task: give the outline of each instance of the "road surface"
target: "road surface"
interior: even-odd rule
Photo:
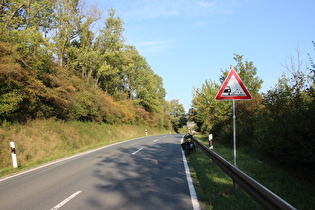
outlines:
[[[171,135],[164,135],[145,137],[131,140],[104,147],[95,151],[91,151],[60,161],[11,177],[0,180],[0,210],[15,209],[13,210],[24,209],[40,210],[49,209],[64,209],[71,210],[102,209],[111,210],[124,209],[129,210],[178,209],[182,210],[189,209],[198,209],[199,204],[195,205],[194,199],[191,199],[191,188],[189,188],[184,165],[180,143],[182,135],[176,134]]]

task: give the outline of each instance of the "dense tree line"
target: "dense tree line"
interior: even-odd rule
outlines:
[[[297,52],[297,57],[291,57],[289,62],[284,65],[286,72],[281,77],[276,85],[265,93],[259,93],[263,81],[256,75],[257,70],[252,61],[243,61],[243,56],[235,54],[236,70],[249,91],[253,97],[253,101],[236,101],[237,141],[238,146],[247,147],[251,150],[270,158],[280,165],[298,173],[307,179],[313,181],[314,179],[315,154],[314,150],[315,144],[315,96],[314,92],[315,84],[314,74],[315,72],[314,63],[311,58],[311,68],[304,67],[299,55]],[[217,140],[231,146],[233,141],[232,126],[232,101],[216,101],[215,97],[220,87],[214,80],[206,80],[202,87],[194,90],[193,108],[191,114],[193,119],[197,124],[199,130],[205,133],[213,133]],[[227,76],[228,71],[222,71],[222,75],[220,80],[221,84]]]
[[[135,47],[125,44],[123,21],[115,15],[115,9],[109,9],[107,19],[102,23],[101,12],[93,7],[88,8],[80,0],[58,0],[54,1],[46,0],[5,0],[0,2],[0,120],[23,122],[29,119],[42,118],[55,118],[65,120],[73,120],[96,121],[110,123],[145,123],[152,126],[159,126],[171,129],[173,121],[179,116],[172,116],[172,104],[164,99],[166,93],[163,84],[162,78],[155,74],[144,57],[139,54]],[[186,113],[181,112],[181,117]]]

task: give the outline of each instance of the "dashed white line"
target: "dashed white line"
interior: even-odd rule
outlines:
[[[52,210],[56,210],[63,206],[64,205],[76,196],[82,192],[80,191],[78,191],[76,192],[70,196],[60,203],[51,209]]]
[[[152,142],[157,142],[159,140],[157,139],[156,139]]]
[[[140,149],[133,153],[131,154],[134,155],[143,149],[144,148],[140,148]]]

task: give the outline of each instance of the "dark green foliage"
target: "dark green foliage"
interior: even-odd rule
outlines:
[[[249,91],[253,95],[253,100],[247,101],[236,101],[236,134],[238,147],[246,147],[269,158],[281,166],[294,173],[306,180],[313,182],[315,179],[314,174],[315,168],[315,131],[314,127],[315,123],[315,105],[313,71],[314,71],[314,65],[311,61],[311,67],[308,72],[302,69],[302,63],[299,58],[299,53],[297,59],[291,58],[290,64],[285,66],[289,73],[288,77],[284,74],[279,80],[276,86],[263,95],[258,93],[262,81],[256,76],[256,67],[254,67],[252,62],[242,61],[242,56],[236,55],[234,59],[238,62],[235,69],[240,70],[239,74]],[[206,81],[202,88],[195,91],[194,106],[196,110],[193,117],[202,132],[214,134],[215,139],[231,147],[233,146],[232,111],[231,101],[215,101],[214,98],[219,89],[217,83]],[[227,75],[227,71],[223,71],[223,74],[220,80],[223,81]],[[247,83],[249,80],[252,80],[256,82]]]
[[[180,128],[181,128],[186,125],[188,120],[187,120],[184,108],[182,104],[179,104],[179,100],[176,100],[174,99],[169,102],[169,106],[167,107],[167,111],[170,115],[170,117],[172,125],[174,131],[178,133]]]
[[[264,102],[265,106],[264,110],[261,110],[260,121],[260,126],[256,127],[254,137],[259,142],[264,142],[261,144],[257,144],[257,148],[266,154],[271,158],[294,171],[304,175],[304,177],[310,181],[314,181],[315,152],[314,154],[315,138],[315,132],[314,128],[315,118],[315,102],[309,93],[303,91],[295,95],[291,94],[274,99],[275,92],[271,90],[265,96]],[[268,135],[265,134],[266,131]]]

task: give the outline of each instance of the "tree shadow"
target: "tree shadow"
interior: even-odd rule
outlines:
[[[192,209],[191,201],[184,168],[182,161],[182,154],[179,140],[171,143],[161,141],[155,144],[147,146],[145,145],[141,146],[142,150],[133,155],[133,153],[139,149],[139,147],[132,146],[129,148],[118,147],[111,155],[100,156],[101,160],[95,167],[92,173],[96,180],[94,187],[98,193],[97,198],[89,196],[88,201],[90,206],[97,209]]]

